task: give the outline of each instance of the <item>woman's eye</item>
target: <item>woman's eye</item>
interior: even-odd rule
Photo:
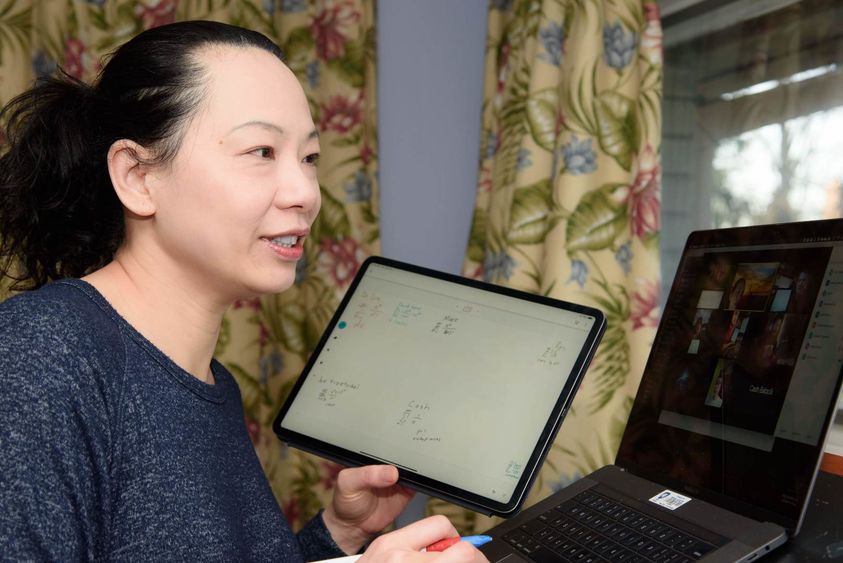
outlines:
[[[265,159],[272,158],[274,154],[272,147],[260,147],[251,151],[251,153]]]
[[[304,162],[309,165],[313,166],[317,166],[321,157],[322,156],[318,153],[314,153],[305,157],[303,161]]]

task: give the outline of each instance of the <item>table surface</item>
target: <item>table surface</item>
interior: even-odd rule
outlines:
[[[764,561],[785,563],[815,561],[837,561],[843,563],[843,459],[836,456],[828,457],[823,465],[823,470],[819,472],[814,488],[812,501],[807,510],[802,528],[797,536],[772,552]]]

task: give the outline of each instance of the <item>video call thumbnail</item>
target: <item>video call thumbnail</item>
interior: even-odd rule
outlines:
[[[828,257],[826,249],[780,250],[772,260],[769,250],[761,255],[751,252],[710,252],[687,267],[683,273],[687,308],[681,319],[674,319],[676,346],[664,346],[658,353],[664,355],[662,365],[669,365],[672,376],[663,395],[662,408],[675,413],[769,435],[774,433],[808,324]],[[676,354],[675,349],[683,350],[684,354]]]

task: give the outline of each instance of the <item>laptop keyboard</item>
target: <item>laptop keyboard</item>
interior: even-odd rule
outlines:
[[[501,537],[529,558],[540,563],[551,562],[566,562],[589,563],[616,561],[628,563],[648,561],[678,563],[695,561],[714,549],[715,546],[606,496],[587,490]]]

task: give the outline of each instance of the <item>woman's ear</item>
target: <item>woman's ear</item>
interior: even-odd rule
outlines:
[[[121,139],[112,143],[107,156],[107,165],[112,184],[118,197],[126,209],[137,216],[149,217],[155,214],[156,206],[151,187],[151,181],[155,178],[150,173],[150,166],[142,163],[149,155],[149,151],[137,143],[126,139]]]

